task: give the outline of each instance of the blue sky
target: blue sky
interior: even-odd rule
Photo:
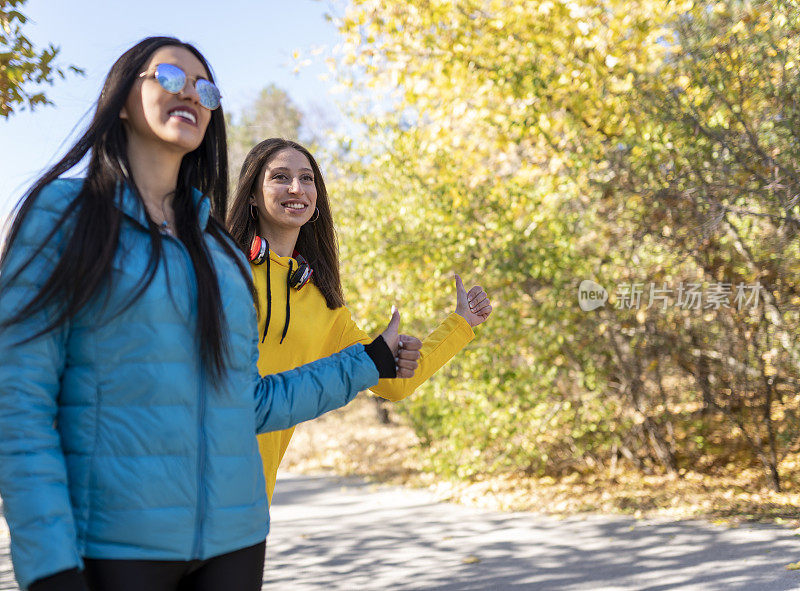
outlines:
[[[317,0],[216,0],[138,0],[134,1],[100,0],[29,0],[21,10],[31,19],[23,30],[36,45],[42,47],[51,42],[61,48],[60,63],[76,65],[85,69],[85,77],[71,75],[46,90],[55,105],[17,113],[7,120],[0,120],[0,221],[5,217],[31,182],[71,144],[66,141],[84,128],[107,71],[118,56],[141,38],[152,35],[171,35],[195,44],[209,60],[223,95],[224,109],[235,113],[255,97],[259,90],[271,82],[285,89],[301,108],[325,108],[335,100],[328,92],[331,82],[319,79],[328,70],[323,61],[338,40],[335,28],[324,16],[342,8]],[[295,51],[312,62],[296,73]],[[316,55],[315,48],[325,49]]]

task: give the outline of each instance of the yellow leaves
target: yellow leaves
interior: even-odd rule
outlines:
[[[729,5],[725,2],[719,2],[714,5],[713,9],[714,13],[719,14],[727,14],[729,10]]]
[[[454,209],[459,209],[467,205],[467,199],[463,194],[457,193],[453,195],[453,205]]]
[[[549,15],[551,11],[552,11],[554,7],[554,3],[550,0],[539,3],[538,10],[539,14],[544,15]]]
[[[416,78],[413,82],[413,92],[420,95],[425,94],[428,89],[430,88],[431,82],[428,78]]]
[[[563,168],[565,163],[565,159],[561,156],[557,155],[553,155],[550,159],[548,163],[548,171],[554,175],[560,172]]]
[[[628,73],[623,77],[613,77],[609,85],[610,91],[616,94],[622,94],[630,92],[633,87],[634,77],[632,73]]]
[[[742,21],[738,21],[730,30],[730,34],[735,34],[743,32],[745,29],[745,23]]]
[[[570,19],[581,19],[587,17],[589,14],[589,9],[585,6],[578,2],[568,2],[566,6],[569,12]]]
[[[786,571],[787,570],[800,570],[800,562],[796,562],[794,563],[790,563],[785,566]]]
[[[778,353],[778,348],[773,348],[769,350],[764,352],[761,357],[764,362],[763,372],[765,376],[770,377],[777,375],[778,371],[775,365],[777,359]]]
[[[480,559],[476,556],[472,555],[468,555],[462,559],[462,563],[467,564],[475,564],[480,562]]]
[[[550,131],[551,127],[551,119],[548,115],[544,113],[540,113],[538,117],[538,125],[541,130],[545,132]]]

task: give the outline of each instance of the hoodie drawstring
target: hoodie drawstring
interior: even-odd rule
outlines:
[[[267,298],[267,312],[265,325],[261,342],[263,343],[266,338],[271,316],[271,289],[270,266],[270,259],[269,252],[268,250],[266,261],[267,265],[266,270]]]
[[[286,295],[286,314],[285,323],[279,345],[280,343],[281,345],[288,331],[289,324],[290,318],[290,294],[292,289],[291,284],[292,271],[293,271],[292,261],[290,259],[289,264],[289,271],[287,275]]]
[[[267,306],[267,311],[266,320],[261,340],[262,344],[266,339],[271,317],[271,288],[270,265],[270,257],[268,256],[266,260]],[[290,294],[292,289],[291,284],[291,280],[293,268],[292,261],[289,261],[289,271],[287,277],[286,315],[285,322],[279,344],[282,344],[287,334],[290,320]]]

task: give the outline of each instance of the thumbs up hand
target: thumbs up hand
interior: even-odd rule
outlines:
[[[459,275],[455,274],[455,283],[457,300],[455,312],[459,314],[466,319],[472,328],[484,322],[489,316],[493,309],[486,293],[480,286],[474,286],[467,292]]]
[[[399,334],[400,318],[400,314],[394,305],[392,308],[392,316],[387,327],[381,335],[395,357],[396,370],[398,378],[409,378],[413,376],[418,364],[422,342],[418,339],[412,336]]]

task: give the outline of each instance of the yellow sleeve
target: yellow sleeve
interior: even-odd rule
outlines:
[[[371,389],[377,395],[395,402],[403,399],[412,394],[418,386],[428,379],[474,338],[474,333],[468,322],[459,314],[451,313],[434,331],[423,340],[420,362],[414,376],[406,379],[381,379],[377,385]],[[342,348],[358,342],[367,343],[372,340],[350,320],[342,335]]]

